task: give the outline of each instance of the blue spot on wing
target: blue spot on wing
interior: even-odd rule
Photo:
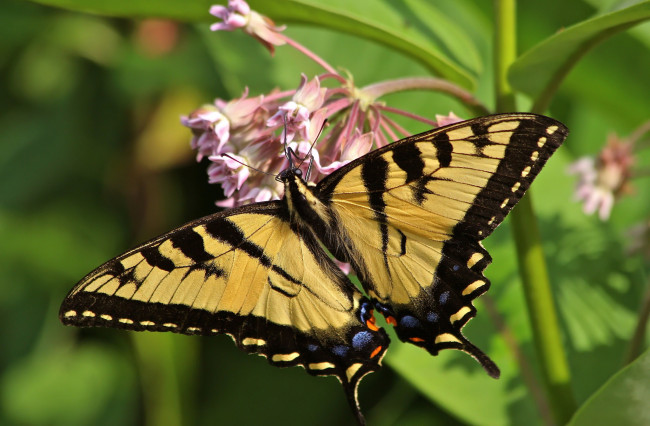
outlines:
[[[400,325],[404,327],[411,328],[419,327],[420,323],[418,319],[414,317],[409,315],[404,315],[400,320]]]
[[[371,333],[367,331],[360,331],[353,336],[352,341],[352,345],[354,349],[359,350],[363,349],[365,346],[369,345],[372,341],[373,337]]]
[[[345,357],[349,351],[349,347],[342,345],[339,345],[332,347],[331,352],[340,357]]]
[[[448,301],[450,293],[449,291],[445,291],[440,295],[439,300],[440,304],[444,304]]]
[[[427,315],[427,321],[432,322],[437,322],[439,317],[438,318],[438,314],[434,312],[429,312]]]

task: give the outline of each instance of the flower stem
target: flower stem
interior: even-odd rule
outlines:
[[[426,124],[432,127],[437,127],[437,121],[428,119],[428,118],[396,108],[383,105],[378,105],[377,108],[385,112],[389,112],[401,115]],[[404,136],[408,136],[411,134],[402,129],[399,130],[406,135]]]
[[[628,138],[628,139],[632,145],[637,144],[646,133],[650,132],[650,121],[644,123],[635,130]]]
[[[522,199],[512,213],[511,220],[517,253],[517,259],[532,328],[536,352],[541,365],[541,372],[550,408],[556,423],[565,425],[577,408],[572,390],[570,372],[562,341],[539,231],[529,191]],[[516,58],[516,0],[495,0],[495,40],[494,45],[495,89],[497,110],[502,112],[515,111],[516,106],[514,93],[507,80],[507,71]]]
[[[446,80],[430,77],[410,77],[385,81],[365,86],[361,90],[369,96],[374,99],[378,98],[388,93],[392,93],[409,90],[430,90],[448,94],[463,103],[469,110],[478,115],[484,115],[489,114],[489,110],[477,99],[471,93],[452,83]]]
[[[323,59],[304,46],[287,36],[280,34],[287,44],[291,46],[305,55],[324,68],[328,72],[334,75],[338,75],[335,69]]]

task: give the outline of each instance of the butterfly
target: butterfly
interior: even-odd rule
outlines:
[[[494,361],[464,337],[460,330],[477,313],[472,301],[489,289],[490,282],[482,273],[492,259],[481,243],[501,222],[523,195],[553,152],[561,145],[569,132],[563,124],[545,116],[523,113],[509,113],[482,117],[442,127],[397,141],[352,161],[315,184],[304,180],[302,170],[293,164],[276,177],[284,184],[284,198],[230,209],[188,223],[111,260],[88,274],[71,291],[61,305],[60,318],[65,325],[111,327],[132,330],[166,331],[202,335],[228,334],[243,351],[264,355],[272,365],[283,367],[301,365],[312,375],[336,375],[360,424],[365,423],[356,394],[361,377],[378,369],[389,344],[387,333],[375,323],[374,312],[379,311],[394,328],[400,340],[420,346],[434,355],[444,348],[460,349],[475,358],[492,378],[500,375]],[[327,252],[352,266],[366,294],[362,293],[336,265]]]

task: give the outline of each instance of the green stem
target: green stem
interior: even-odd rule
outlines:
[[[514,93],[507,79],[507,72],[510,66],[516,60],[516,15],[515,0],[494,0],[495,14],[494,45],[494,70],[495,86],[496,108],[498,112],[510,112],[516,110],[515,98]]]
[[[541,365],[542,377],[551,411],[557,424],[566,424],[577,408],[573,394],[568,364],[562,341],[539,231],[529,191],[522,199],[512,213],[511,220],[517,253],[517,259],[532,328],[536,352]],[[514,93],[507,80],[507,71],[516,58],[516,0],[495,0],[495,55],[494,59],[496,108],[500,112],[515,111],[516,107]]]
[[[534,213],[530,194],[527,194],[519,203],[511,215],[511,220],[517,253],[517,258],[534,339],[536,353],[541,365],[541,370],[548,400],[555,421],[559,424],[566,424],[577,408],[572,389],[570,371],[564,350],[546,264],[539,231]]]
[[[184,424],[182,413],[181,398],[179,391],[173,346],[173,337],[167,333],[131,333],[138,362],[138,369],[140,373],[145,416],[144,424],[148,426],[179,426]]]

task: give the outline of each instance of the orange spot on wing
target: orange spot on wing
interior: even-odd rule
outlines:
[[[386,318],[386,322],[391,325],[396,326],[397,326],[397,324],[396,319],[392,316],[387,316]]]
[[[370,358],[373,358],[378,355],[381,351],[383,347],[382,346],[378,346],[378,347],[374,349],[370,356]]]
[[[376,318],[372,317],[370,319],[366,321],[366,324],[368,328],[374,331],[378,331],[379,329],[376,325],[375,319]]]
[[[412,337],[408,339],[410,340],[410,341],[418,343],[420,342],[424,342],[425,340],[421,338],[417,337]]]

